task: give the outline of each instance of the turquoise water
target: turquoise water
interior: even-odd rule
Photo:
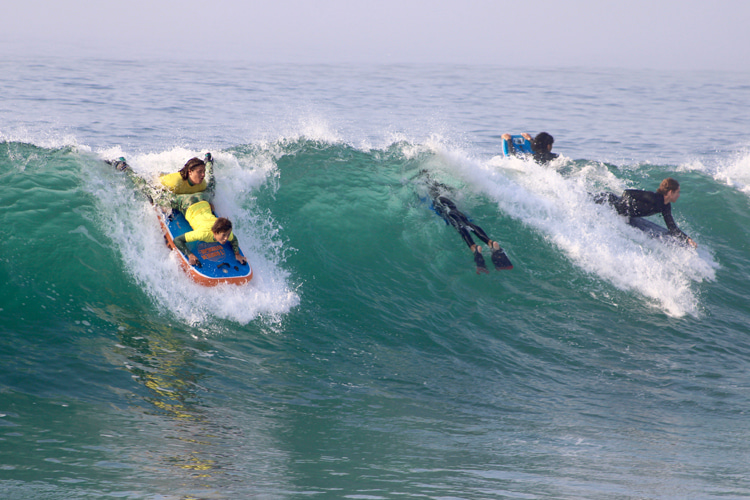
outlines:
[[[740,498],[748,496],[748,342],[750,164],[747,75],[516,70],[476,67],[212,66],[208,74],[189,70],[209,63],[37,60],[2,63],[5,94],[0,106],[0,171],[3,175],[0,313],[0,486],[4,498],[676,498]],[[145,177],[176,170],[189,158],[210,151],[216,156],[217,209],[231,218],[256,274],[250,286],[206,289],[189,282],[165,246],[152,208],[102,159],[123,156]],[[665,175],[680,179],[683,195],[673,208],[678,225],[700,244],[696,252],[651,240],[590,199],[587,192],[655,187]],[[515,268],[479,276],[464,242],[426,205],[422,170],[453,188],[457,206],[503,245]],[[500,134],[507,130],[551,131],[562,159],[551,168],[498,157]]]

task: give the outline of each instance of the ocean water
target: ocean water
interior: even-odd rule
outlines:
[[[253,65],[205,61],[124,61],[20,58],[0,61],[0,157],[1,189],[0,289],[0,499],[460,498],[723,499],[750,497],[750,236],[750,74],[445,66]],[[126,178],[101,161],[123,155],[144,178],[179,169],[186,160],[209,151],[216,157],[217,211],[229,217],[256,274],[249,286],[200,287],[188,279],[164,244],[155,214]],[[680,180],[683,194],[673,209],[677,224],[700,245],[694,251],[648,238],[589,197],[590,192],[655,187],[667,175]],[[503,245],[515,268],[478,276],[466,244],[426,204],[425,172],[452,188],[456,205]],[[548,167],[498,156],[502,132],[552,132],[560,159]]]

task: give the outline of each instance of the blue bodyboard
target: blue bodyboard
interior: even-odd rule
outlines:
[[[511,135],[511,141],[503,140],[503,153],[505,157],[527,155],[533,155],[533,152],[530,141],[525,138],[521,135]]]
[[[244,264],[238,262],[229,242],[222,244],[215,242],[187,242],[188,249],[199,259],[199,265],[191,266],[185,256],[174,246],[174,239],[193,230],[181,211],[173,210],[167,213],[157,210],[162,228],[169,247],[176,250],[183,268],[195,282],[207,286],[213,286],[223,283],[243,284],[249,282],[253,276],[253,271],[249,261]]]
[[[665,236],[669,236],[669,233],[667,229],[653,222],[643,218],[639,217],[632,217],[628,222],[628,224],[639,229],[647,234],[652,237],[660,238]]]
[[[689,246],[685,241],[669,233],[668,229],[642,217],[631,217],[628,221],[629,225],[642,231],[647,235],[652,238],[658,239],[676,244],[682,246]]]

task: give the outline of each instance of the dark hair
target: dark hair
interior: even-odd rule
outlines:
[[[680,186],[678,181],[670,177],[671,178],[666,178],[661,182],[659,187],[656,192],[660,194],[664,195],[671,191],[674,191],[680,189]]]
[[[555,142],[553,136],[546,132],[540,132],[532,141],[532,150],[535,152],[543,152],[545,153],[549,151],[549,147]]]
[[[183,180],[187,180],[188,178],[189,172],[201,166],[205,167],[206,166],[204,161],[196,157],[191,158],[179,172]]]
[[[230,220],[223,217],[219,217],[214,223],[211,230],[214,234],[221,233],[231,232],[232,228],[232,224]]]

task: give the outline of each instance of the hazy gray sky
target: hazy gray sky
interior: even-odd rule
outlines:
[[[517,65],[729,70],[750,71],[750,0],[551,0],[510,2],[503,0],[306,0],[269,0],[261,3],[243,0],[10,0],[5,2],[0,37],[0,56],[40,54],[121,58],[221,58],[253,62],[476,63]]]

